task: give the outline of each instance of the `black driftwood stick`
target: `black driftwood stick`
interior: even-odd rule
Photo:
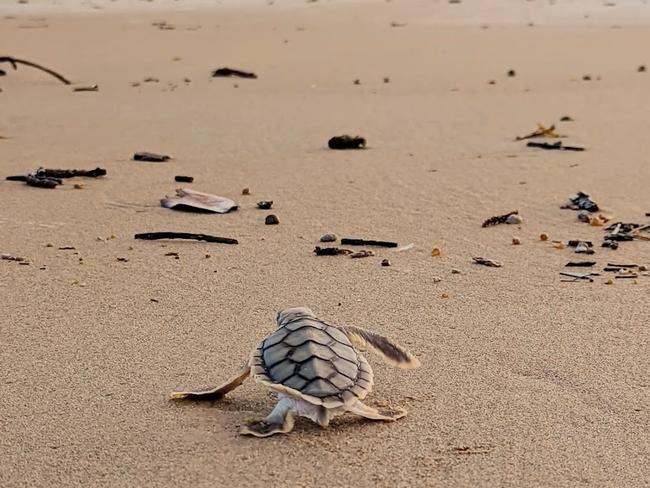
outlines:
[[[98,167],[91,170],[80,170],[74,169],[70,170],[66,169],[56,169],[40,168],[35,172],[35,176],[39,177],[54,178],[90,177],[99,177],[104,176],[108,173],[105,169]]]
[[[237,239],[221,237],[203,234],[176,232],[151,232],[145,233],[135,234],[134,238],[137,239],[149,240],[168,239],[186,239],[210,242],[228,244],[239,244]]]
[[[527,146],[549,150],[554,150],[577,151],[583,151],[586,149],[582,147],[563,145],[561,141],[555,142],[556,143],[536,142],[532,141],[527,143]]]
[[[7,56],[2,56],[0,59],[0,63],[6,62],[10,63],[15,71],[17,68],[17,64],[23,64],[43,71],[53,76],[59,80],[63,83],[69,85],[72,83],[64,77],[58,73],[54,71],[42,66],[32,62]]]
[[[350,238],[344,238],[340,240],[342,245],[353,245],[364,246],[362,245],[371,246],[387,247],[391,248],[396,247],[399,245],[395,242],[384,241],[370,240]]]

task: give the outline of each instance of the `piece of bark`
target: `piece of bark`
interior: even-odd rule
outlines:
[[[209,235],[205,234],[200,234],[180,232],[150,232],[148,233],[143,233],[135,234],[134,238],[137,239],[148,240],[171,239],[185,239],[227,244],[238,244],[238,240],[233,238],[229,238]]]
[[[186,176],[178,175],[174,178],[176,182],[192,183],[194,180],[195,179],[191,176]]]
[[[354,252],[350,250],[334,247],[323,248],[316,246],[313,252],[318,256],[330,256],[351,254]]]
[[[212,77],[235,77],[251,79],[257,79],[256,73],[244,71],[225,67],[217,69],[212,72]]]
[[[355,136],[343,135],[341,136],[336,136],[329,139],[328,144],[328,148],[338,150],[353,149],[362,149],[366,147],[366,139],[359,136]]]
[[[133,160],[137,161],[150,162],[165,162],[172,158],[167,155],[162,155],[154,153],[146,152],[136,152],[133,157]]]

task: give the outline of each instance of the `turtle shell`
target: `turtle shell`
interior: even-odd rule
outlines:
[[[327,408],[334,408],[353,403],[364,398],[370,392],[373,382],[373,375],[370,366],[363,356],[354,348],[348,338],[340,329],[326,324],[314,318],[301,317],[284,325],[266,337],[252,355],[250,361],[251,371],[255,380],[275,390]]]

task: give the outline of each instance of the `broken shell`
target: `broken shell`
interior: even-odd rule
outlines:
[[[381,266],[387,267],[392,265],[388,259],[383,259],[381,263]]]
[[[522,217],[518,214],[512,214],[507,217],[506,222],[508,224],[520,225],[523,221]]]
[[[279,220],[277,216],[273,214],[269,214],[271,215],[266,216],[265,220],[265,224],[268,225],[275,225],[279,224]]]
[[[516,237],[513,237],[512,240],[512,245],[520,245],[521,243],[521,242],[520,238]]]
[[[438,247],[434,247],[431,252],[431,256],[434,257],[441,256],[441,251]]]
[[[644,272],[648,270],[647,266],[643,265],[640,265],[638,268],[638,270]]]
[[[596,217],[593,217],[589,219],[589,222],[591,226],[603,226],[605,222],[602,220],[600,216]]]
[[[334,242],[337,240],[337,236],[335,234],[331,233],[329,233],[322,235],[320,238],[320,242]]]
[[[546,233],[542,233],[540,236],[540,240],[543,241],[548,241],[549,237]]]
[[[442,293],[441,295],[441,299],[448,299],[449,297],[448,293]]]
[[[189,210],[219,213],[226,213],[237,209],[238,205],[232,200],[224,197],[187,189],[180,188],[176,190],[177,197],[166,197],[161,200],[161,205],[166,208],[182,210]]]
[[[459,269],[453,268],[451,270],[452,275],[453,274],[461,274],[461,271]]]
[[[566,245],[561,241],[554,241],[553,243],[553,247],[557,249],[565,249]]]

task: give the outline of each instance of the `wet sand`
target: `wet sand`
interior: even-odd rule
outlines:
[[[543,231],[555,240],[590,239],[599,247],[604,231],[576,221],[576,213],[559,207],[576,190],[587,191],[614,220],[648,221],[650,74],[636,71],[647,62],[648,27],[621,22],[532,25],[526,23],[434,22],[419,3],[408,9],[393,4],[347,4],[168,11],[6,14],[0,21],[5,53],[44,64],[82,84],[99,83],[99,92],[77,93],[44,74],[23,66],[0,79],[1,191],[0,252],[26,257],[30,266],[0,260],[1,338],[0,481],[1,486],[404,486],[504,487],[648,486],[650,445],[649,334],[646,308],[650,279],[564,283],[557,274],[579,255],[538,240]],[[404,406],[410,415],[394,424],[371,423],[345,415],[325,431],[302,419],[292,434],[261,440],[237,436],[237,425],[268,413],[274,398],[251,382],[214,404],[176,404],[167,400],[171,390],[212,386],[234,373],[260,339],[273,328],[277,309],[306,304],[326,320],[369,328],[406,345],[423,364],[409,373],[385,366],[369,353],[377,381],[368,403]],[[194,175],[193,189],[234,198],[241,210],[225,215],[191,214],[160,208],[159,199],[174,192],[178,175]],[[372,258],[316,257],[311,252],[324,232],[416,245],[403,253],[378,248]],[[106,168],[109,176],[47,191],[4,180],[5,175],[25,173],[38,167]],[[566,142],[587,146],[582,153],[532,150],[513,140],[539,123],[556,123]],[[134,241],[134,233],[166,230],[209,233],[239,239],[237,246],[192,242]],[[633,241],[614,251],[596,248],[597,270],[609,262],[650,263],[650,242]],[[368,139],[368,150],[342,153],[326,149],[329,136],[357,132]],[[483,219],[518,208],[525,223],[481,229]],[[257,80],[210,79],[210,70],[223,66],[253,70]],[[129,157],[140,150],[172,154],[168,163],[135,163]],[[265,226],[258,200],[273,200],[279,226]],[[472,255],[503,261],[502,269],[471,265]],[[151,23],[165,20],[174,30],[162,30]]]

